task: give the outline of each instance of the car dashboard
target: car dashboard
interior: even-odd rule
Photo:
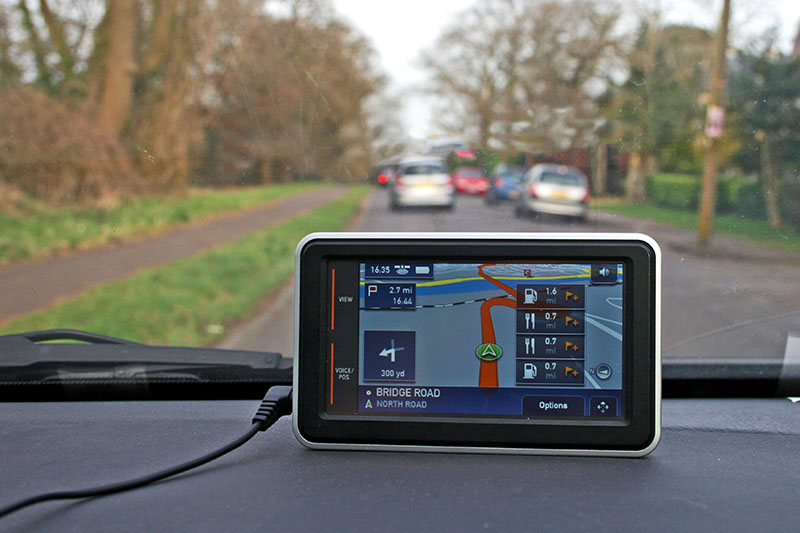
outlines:
[[[343,530],[461,530],[465,531],[552,530],[594,531],[623,530],[795,530],[800,516],[800,405],[787,399],[664,399],[662,441],[653,453],[642,459],[510,456],[506,455],[330,451],[306,450],[294,437],[289,416],[232,453],[195,470],[145,487],[114,495],[67,502],[50,502],[24,509],[0,520],[0,528],[7,531],[60,530],[168,531]],[[45,491],[84,488],[139,476],[196,457],[232,440],[246,430],[259,401],[245,400],[207,401],[4,402],[0,411],[0,454],[3,458],[1,504]]]

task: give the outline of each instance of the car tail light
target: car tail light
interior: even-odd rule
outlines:
[[[395,179],[395,185],[399,188],[404,186],[405,185],[404,181],[405,181],[403,176],[397,176]]]
[[[536,184],[531,184],[528,189],[529,195],[533,198],[539,197],[536,189]]]
[[[386,184],[388,181],[388,177],[386,174],[382,173],[378,175],[377,181],[381,184]]]
[[[588,188],[586,190],[585,188],[584,194],[581,200],[582,203],[586,203],[589,199],[590,196],[590,192]]]
[[[503,178],[497,178],[495,181],[495,187],[500,188],[498,187],[503,187],[505,184],[505,182]]]

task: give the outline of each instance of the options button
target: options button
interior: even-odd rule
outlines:
[[[535,396],[523,396],[522,414],[530,416],[555,417],[584,416],[584,399],[581,397]]]

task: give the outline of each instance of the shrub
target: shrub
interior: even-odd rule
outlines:
[[[702,177],[683,174],[658,173],[648,178],[646,188],[649,200],[656,205],[689,211],[697,210],[699,203],[702,184]],[[725,176],[718,181],[716,211],[720,213],[734,213],[757,219],[765,219],[765,212],[763,194],[761,187],[757,180],[744,176]]]
[[[680,174],[657,173],[647,179],[646,184],[646,193],[650,201],[656,205],[684,210],[693,210],[697,208],[701,184],[699,177],[690,175]]]
[[[735,212],[751,219],[762,220],[766,218],[766,209],[762,185],[756,179],[747,179],[747,182],[743,181],[738,188],[736,194],[736,199]]]
[[[18,190],[35,197],[57,203],[92,202],[112,202],[128,193],[137,192],[142,188],[125,149],[121,144],[91,123],[85,113],[68,107],[31,88],[19,87],[0,91],[0,167],[0,180],[7,187]]]
[[[800,230],[800,183],[784,183],[781,188],[781,192],[779,197],[781,212],[785,221],[789,224]]]

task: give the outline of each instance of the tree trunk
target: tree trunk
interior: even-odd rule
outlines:
[[[480,93],[478,97],[477,110],[479,116],[478,119],[478,141],[480,149],[485,152],[489,150],[489,140],[491,135],[491,131],[494,120],[492,107],[494,103],[494,97],[492,88],[487,78],[488,76],[485,72]]]
[[[130,0],[107,0],[107,14],[110,20],[109,33],[109,48],[106,58],[97,115],[97,120],[107,131],[115,136],[119,136],[124,126],[130,110],[135,69],[134,42],[136,27],[136,10],[137,2]]]
[[[154,11],[149,38],[149,48],[141,63],[140,73],[147,77],[162,67],[169,54],[175,36],[171,32],[175,15],[181,7],[181,3],[175,0],[158,0],[152,3]]]
[[[629,201],[641,201],[645,199],[645,192],[644,185],[645,171],[641,153],[637,151],[633,151],[630,155],[627,172],[625,186],[626,199]]]
[[[765,199],[768,221],[771,227],[776,228],[783,226],[783,221],[780,212],[778,196],[779,192],[779,179],[775,168],[771,150],[771,145],[769,139],[765,138],[761,143],[761,149],[762,185]]]
[[[607,145],[601,142],[596,145],[593,178],[593,184],[594,194],[597,196],[604,196],[607,192],[608,153]]]

